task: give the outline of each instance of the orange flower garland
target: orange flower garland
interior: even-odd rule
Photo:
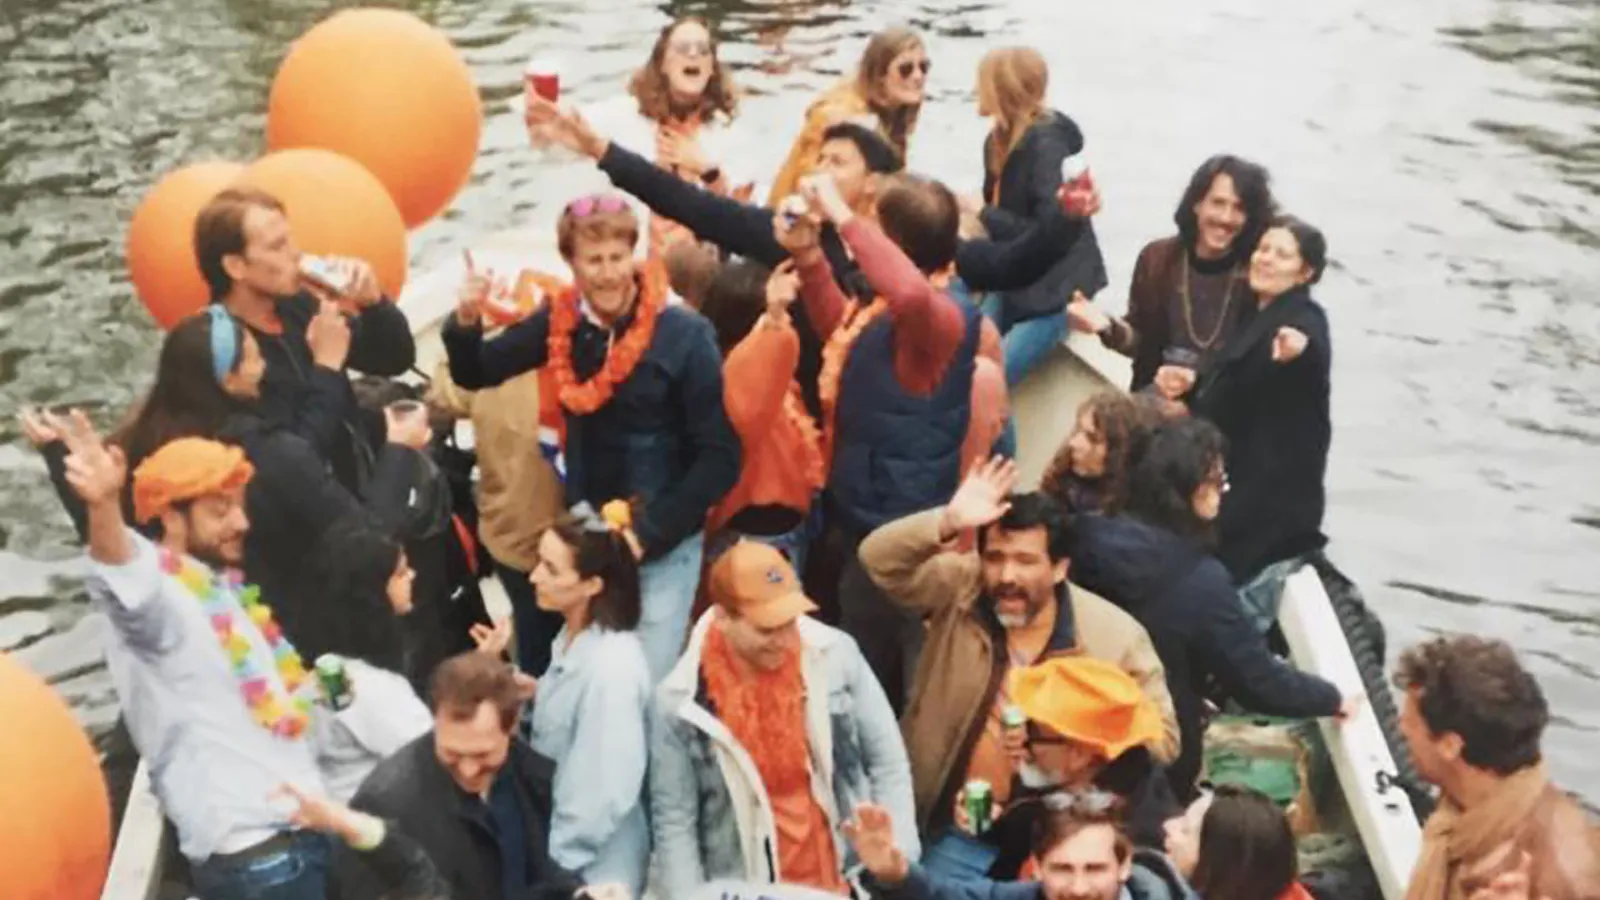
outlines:
[[[826,463],[823,453],[823,440],[821,432],[816,422],[804,405],[804,401],[797,384],[792,381],[783,401],[783,413],[800,435],[804,451],[803,476],[807,484],[819,490],[826,484]]]
[[[855,343],[867,326],[886,310],[887,304],[881,297],[862,309],[859,303],[852,301],[846,310],[844,320],[834,331],[822,349],[822,363],[818,378],[819,393],[824,421],[822,434],[825,458],[831,459],[834,435],[835,416],[844,366]]]
[[[551,301],[547,364],[552,372],[560,402],[567,411],[579,415],[591,414],[607,404],[612,398],[618,385],[629,377],[649,348],[654,336],[657,320],[664,306],[664,272],[660,266],[643,266],[638,275],[639,295],[636,301],[635,320],[619,340],[614,341],[600,370],[587,381],[578,382],[572,358],[572,337],[582,317],[579,298],[575,288],[569,286]]]

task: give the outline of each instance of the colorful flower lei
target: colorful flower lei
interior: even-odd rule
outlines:
[[[638,278],[640,290],[636,305],[636,318],[623,336],[612,345],[602,366],[588,381],[578,383],[572,358],[572,337],[582,317],[579,298],[575,289],[569,286],[551,301],[548,345],[548,365],[553,373],[561,405],[572,414],[586,415],[594,412],[610,402],[618,385],[629,377],[650,346],[658,317],[665,304],[664,272],[659,265],[642,266]]]
[[[294,695],[309,676],[300,656],[281,631],[269,606],[261,602],[258,585],[244,585],[241,573],[233,568],[214,574],[190,559],[164,549],[161,554],[161,570],[172,576],[198,599],[235,676],[254,721],[281,738],[298,739],[307,732],[311,705],[310,699]],[[255,663],[249,639],[236,628],[240,609],[265,638],[288,697],[281,697],[269,678]]]

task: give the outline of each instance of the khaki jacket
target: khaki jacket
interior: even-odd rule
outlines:
[[[987,711],[991,708],[1005,672],[1006,654],[994,652],[1000,628],[987,602],[981,602],[980,571],[976,554],[951,552],[939,540],[940,508],[893,521],[870,534],[860,546],[859,556],[868,575],[898,606],[927,615],[928,631],[901,726],[910,757],[920,827],[942,824],[951,810]],[[1083,653],[1118,665],[1131,675],[1162,711],[1165,735],[1160,745],[1149,748],[1159,762],[1171,761],[1179,752],[1179,730],[1163,667],[1144,629],[1134,618],[1101,597],[1069,584],[1070,613],[1058,616],[1057,634],[1047,655]],[[1064,634],[1071,643],[1058,646]]]

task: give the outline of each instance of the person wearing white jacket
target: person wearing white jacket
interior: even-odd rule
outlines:
[[[803,885],[843,896],[858,865],[840,836],[839,826],[859,802],[872,802],[892,809],[903,833],[897,837],[913,859],[920,854],[907,753],[887,699],[852,638],[805,615],[814,609],[782,553],[761,543],[742,541],[723,553],[706,577],[712,607],[693,628],[686,653],[658,689],[651,730],[650,801],[661,895],[687,898],[708,881]]]

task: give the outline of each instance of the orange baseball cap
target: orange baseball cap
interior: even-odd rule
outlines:
[[[1107,760],[1114,760],[1130,748],[1158,741],[1164,734],[1163,718],[1157,706],[1146,696],[1137,681],[1115,664],[1087,656],[1053,658],[1037,665],[1012,670],[1008,677],[1008,695],[1029,719],[1077,742],[1097,747]]]
[[[763,629],[778,628],[818,608],[805,594],[792,567],[780,551],[766,544],[742,538],[718,558],[707,575],[707,590],[711,602]]]

